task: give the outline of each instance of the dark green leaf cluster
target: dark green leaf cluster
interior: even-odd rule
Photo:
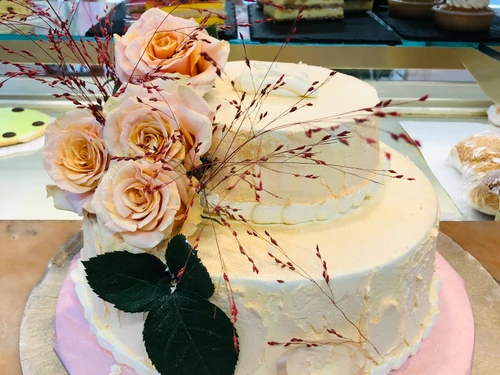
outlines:
[[[148,312],[143,331],[143,338],[148,355],[158,371],[162,374],[193,375],[233,375],[238,358],[238,354],[234,344],[235,330],[231,321],[224,312],[208,300],[214,294],[214,287],[208,272],[185,237],[178,234],[170,240],[166,250],[166,264],[153,255],[147,254],[134,254],[123,251],[106,253],[83,262],[89,285],[99,297],[115,306],[119,310],[131,313]]]

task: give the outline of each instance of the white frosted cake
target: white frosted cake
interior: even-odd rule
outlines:
[[[239,356],[235,375],[291,375],[360,374],[385,375],[403,365],[409,356],[417,353],[422,340],[428,336],[438,316],[438,297],[439,282],[435,276],[435,248],[439,223],[438,203],[431,184],[411,161],[379,142],[378,117],[372,116],[359,123],[352,119],[365,117],[370,113],[356,110],[374,107],[379,101],[375,89],[360,80],[338,73],[330,77],[331,70],[300,64],[253,64],[251,73],[244,62],[227,63],[222,76],[205,98],[216,112],[214,138],[208,156],[213,164],[203,199],[206,209],[222,207],[244,217],[245,221],[226,218],[229,228],[206,219],[189,241],[198,245],[198,255],[210,274],[216,290],[210,300],[230,315],[223,273],[229,274],[238,316],[235,325],[239,339]],[[100,345],[111,352],[118,363],[127,365],[140,375],[158,374],[144,347],[142,333],[147,313],[133,314],[121,312],[94,294],[86,280],[84,268],[82,264],[71,274],[87,320]],[[87,213],[83,222],[84,244],[80,259],[87,260],[105,252],[124,250],[134,253],[148,252],[163,259],[167,240],[148,250],[124,242],[119,234],[100,224],[93,213]],[[261,103],[234,122],[238,110],[231,102],[241,100],[243,90],[247,93],[239,108],[252,107],[253,93],[279,81],[282,74],[285,83],[265,96]],[[243,165],[269,156],[267,160],[249,169],[248,179],[242,182],[224,179],[234,165]],[[318,144],[310,158],[279,155],[279,149],[294,150],[309,144]],[[316,343],[308,346],[280,345],[295,338]],[[329,285],[324,281],[322,260],[328,265]],[[223,249],[224,271],[221,266],[219,249]],[[336,135],[335,142],[324,140],[327,135]],[[390,168],[405,177],[396,179]],[[292,271],[287,262],[300,266]],[[317,246],[323,259],[318,261]]]

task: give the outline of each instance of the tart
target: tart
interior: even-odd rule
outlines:
[[[484,32],[488,31],[492,24],[495,14],[494,10],[487,6],[474,8],[476,7],[467,8],[455,6],[448,1],[446,4],[435,6],[433,9],[435,17],[435,24],[441,29],[453,31],[480,32]]]
[[[437,5],[441,4],[441,0],[431,1],[409,0],[388,0],[389,10],[389,15],[394,18],[413,19],[424,19],[433,17],[433,7]]]

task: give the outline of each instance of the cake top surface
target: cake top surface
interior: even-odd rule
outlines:
[[[353,114],[351,112],[376,105],[379,101],[376,90],[368,84],[353,77],[340,73],[333,74],[331,70],[305,64],[275,63],[252,61],[249,68],[244,61],[228,62],[221,77],[215,81],[215,88],[205,97],[213,107],[221,106],[216,115],[216,121],[227,125],[236,117],[237,107],[229,102],[234,101],[239,105],[243,94],[238,88],[247,91],[241,107],[243,113],[239,120],[235,122],[237,129],[272,129],[285,128],[287,132],[302,132],[309,127],[325,127],[341,123],[343,119],[366,116],[366,112]],[[264,96],[260,91],[265,88],[270,85]],[[264,118],[259,117],[267,112]]]
[[[315,255],[315,247],[319,244],[324,258],[329,263],[330,276],[349,275],[389,263],[412,253],[414,247],[426,241],[432,228],[436,227],[439,219],[438,201],[433,188],[426,176],[407,158],[385,146],[387,151],[392,154],[391,167],[412,180],[386,178],[381,184],[376,199],[370,199],[359,208],[335,220],[314,222],[295,225],[251,225],[257,232],[262,233],[266,230],[273,236],[291,259],[312,274],[320,275],[320,266]],[[220,263],[216,248],[223,249],[226,265],[233,278],[263,281],[267,279],[302,280],[301,276],[286,269],[282,269],[271,261],[267,253],[269,250],[279,257],[284,257],[265,239],[257,239],[246,234],[247,227],[242,223],[232,223],[232,229],[236,230],[248,253],[258,265],[260,272],[257,277],[252,272],[251,266],[239,252],[236,240],[228,230],[221,228],[216,235],[210,226],[204,228],[199,246],[199,255],[211,274],[220,274]]]

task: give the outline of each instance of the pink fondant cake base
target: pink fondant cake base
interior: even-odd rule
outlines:
[[[441,290],[439,294],[440,319],[433,328],[430,338],[422,342],[420,350],[416,356],[410,357],[400,370],[391,371],[391,375],[470,375],[474,343],[474,326],[472,312],[463,280],[445,260],[438,253],[437,258],[437,273],[441,281]],[[55,329],[54,348],[64,364],[70,375],[109,375],[112,366],[117,364],[112,354],[98,345],[96,337],[90,332],[88,323],[85,318],[83,309],[76,294],[73,283],[69,275],[76,266],[76,260],[74,260],[64,281],[58,300],[55,321]],[[120,365],[121,375],[134,375],[135,371],[124,365]]]

